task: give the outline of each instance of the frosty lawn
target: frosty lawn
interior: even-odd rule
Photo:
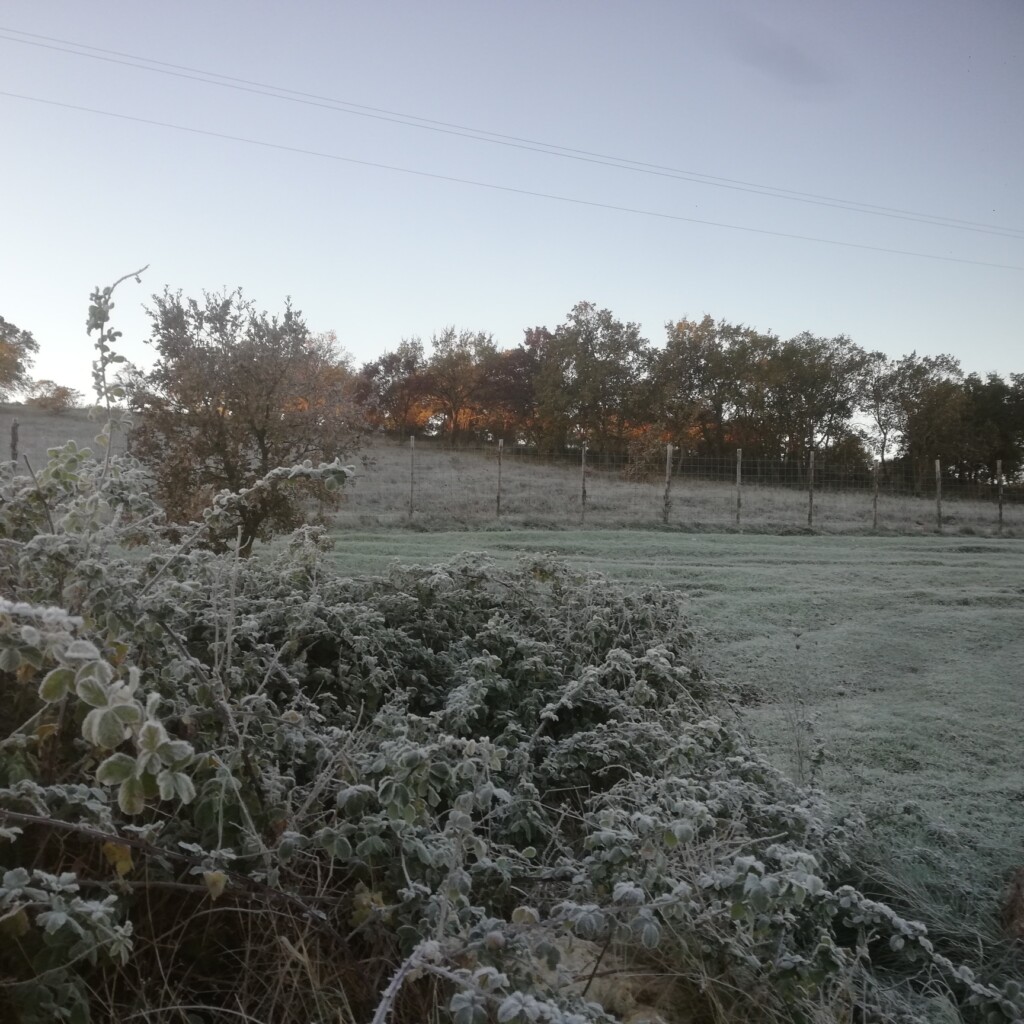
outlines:
[[[552,551],[580,570],[599,571],[619,580],[654,581],[689,592],[693,625],[702,633],[707,671],[740,687],[742,720],[783,768],[823,786],[832,797],[862,808],[894,877],[879,881],[935,908],[931,928],[971,926],[991,935],[1004,879],[1024,858],[1024,548],[1020,541],[973,538],[701,535],[615,531],[586,532],[337,533],[338,569],[355,574],[378,571],[391,562],[435,562],[463,550],[485,551],[499,561],[512,561],[522,552]],[[826,756],[817,772],[811,761],[819,743]]]

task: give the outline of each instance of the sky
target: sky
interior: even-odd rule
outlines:
[[[141,285],[126,280],[114,297],[123,354],[145,368],[154,357],[144,305],[166,287],[190,297],[240,286],[260,309],[279,313],[288,295],[314,331],[332,331],[358,366],[413,336],[427,339],[447,326],[492,333],[500,345],[516,345],[530,326],[556,327],[579,300],[593,301],[663,345],[666,322],[706,315],[778,334],[848,335],[860,346],[890,355],[950,353],[970,372],[1024,372],[1024,5],[1017,0],[719,0],[435,0],[430,1],[110,0],[5,0],[0,10],[0,316],[33,333],[41,346],[32,375],[89,391],[92,351],[84,324],[90,291],[146,264]]]

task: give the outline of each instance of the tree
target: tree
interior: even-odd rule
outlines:
[[[579,302],[570,312],[565,322],[552,333],[544,331],[537,378],[536,395],[539,415],[548,423],[556,441],[563,443],[585,442],[595,449],[605,452],[625,452],[630,432],[646,419],[645,399],[652,359],[648,341],[640,335],[639,324],[619,322],[608,309],[600,310],[592,302]]]
[[[260,312],[238,292],[205,295],[201,302],[165,290],[148,311],[152,325],[151,341],[160,356],[150,373],[134,374],[130,394],[137,421],[131,435],[132,451],[147,464],[156,477],[158,494],[173,522],[192,520],[221,489],[240,491],[278,467],[296,465],[307,460],[331,461],[354,452],[358,434],[347,383],[351,375],[336,349],[333,335],[314,335],[288,301],[281,316]],[[319,483],[274,482],[238,512],[242,550],[248,553],[255,539],[296,527],[310,517],[314,501],[322,511],[335,500]],[[214,545],[224,546],[235,537],[215,536]]]
[[[864,400],[873,421],[875,446],[885,469],[884,456],[890,441],[898,438],[898,453],[911,472],[915,488],[921,490],[935,458],[947,463],[957,463],[964,442],[963,428],[966,400],[959,363],[955,358],[945,355],[919,357],[914,351],[899,360],[889,361],[877,354],[871,359]]]
[[[357,402],[362,405],[370,422],[375,426],[400,435],[417,432],[425,426],[431,414],[425,391],[427,363],[422,342],[417,338],[402,341],[394,352],[386,352],[376,360],[366,363],[359,372],[354,383],[354,391]]]
[[[991,373],[984,379],[975,373],[968,376],[963,384],[966,400],[964,465],[960,468],[963,478],[974,480],[995,480],[997,475],[997,465],[1001,463],[1003,473],[1013,478],[1021,467],[1024,453],[1024,379],[1019,375],[1013,375],[1008,383],[996,373]]]
[[[30,384],[26,389],[28,395],[27,403],[44,411],[55,413],[62,413],[79,405],[84,397],[80,391],[66,386],[59,385],[51,380],[39,380]]]
[[[449,327],[431,339],[432,353],[425,376],[425,392],[435,402],[451,444],[455,442],[458,435],[471,427],[479,412],[479,404],[484,394],[486,382],[483,366],[497,351],[491,335],[483,332],[458,331],[453,327]]]
[[[778,355],[779,369],[776,396],[779,422],[784,425],[787,454],[802,460],[808,451],[825,451],[849,436],[851,419],[862,402],[868,383],[869,355],[844,335],[829,339],[804,332],[782,345]]]
[[[485,356],[479,368],[481,379],[478,420],[479,427],[492,438],[503,438],[509,441],[535,439],[535,391],[536,361],[532,352],[524,344],[506,349],[496,350]]]
[[[700,322],[684,319],[666,324],[667,336],[666,346],[658,356],[655,372],[658,414],[666,430],[681,450],[694,450],[720,458],[724,456],[729,443],[735,441],[731,420],[739,402],[738,359],[734,351],[745,336],[750,335],[750,344],[744,346],[744,361],[748,362],[756,336],[750,329],[705,315]]]
[[[30,331],[22,330],[0,316],[0,400],[7,401],[17,392],[29,386],[31,382],[28,372],[33,363],[33,356],[40,348]]]

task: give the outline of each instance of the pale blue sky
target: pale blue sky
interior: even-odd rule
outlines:
[[[0,314],[34,333],[42,346],[34,374],[86,389],[92,354],[83,329],[89,290],[149,262],[143,285],[122,284],[117,311],[128,357],[145,364],[151,357],[142,302],[166,284],[190,294],[238,285],[271,312],[290,294],[314,330],[333,330],[358,363],[449,325],[493,332],[499,343],[515,344],[529,325],[556,326],[579,299],[592,300],[662,344],[665,321],[707,314],[779,333],[849,334],[860,345],[892,354],[950,352],[970,371],[1024,371],[1024,5],[1017,0],[806,0],[619,3],[577,0],[336,2],[7,0],[0,8],[0,91],[446,176],[663,214],[976,262],[951,262],[820,243],[562,202],[199,135],[0,95],[4,155],[0,168]],[[986,225],[1003,232],[971,231],[774,198],[497,145],[104,62],[34,45],[58,39],[423,118],[712,176]]]

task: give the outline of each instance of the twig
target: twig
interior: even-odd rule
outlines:
[[[36,488],[41,502],[52,534],[56,534],[56,530],[51,515],[46,499],[38,480],[27,455],[23,457]]]
[[[585,999],[602,961],[609,948],[614,936],[614,921],[609,928],[609,935],[596,960],[581,994],[581,998]]]
[[[190,544],[194,543],[198,536],[198,533],[193,533],[185,539],[182,543],[166,560],[153,577],[152,576],[136,597],[136,600],[140,600],[150,589],[157,581],[176,558],[179,557]]]

